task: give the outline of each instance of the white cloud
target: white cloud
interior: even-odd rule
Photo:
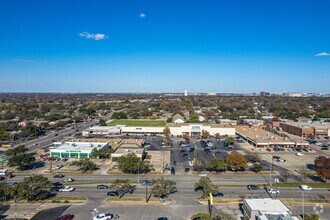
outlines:
[[[314,55],[316,56],[330,56],[330,54],[326,52],[322,52],[320,53]]]
[[[139,16],[141,18],[145,18],[147,16],[143,13],[140,13]]]
[[[104,34],[100,33],[92,34],[88,32],[83,32],[78,34],[80,35],[78,36],[83,37],[87,39],[102,40],[104,40],[108,38],[108,36]]]
[[[15,59],[15,62],[22,63],[34,63],[34,60],[29,60],[19,59]]]

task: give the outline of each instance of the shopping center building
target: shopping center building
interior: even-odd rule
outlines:
[[[95,156],[91,153],[94,148],[98,150],[105,149],[109,149],[109,145],[108,142],[64,142],[64,143],[58,146],[51,147],[50,149],[50,153],[52,157],[56,157],[81,158],[88,158],[93,157]]]

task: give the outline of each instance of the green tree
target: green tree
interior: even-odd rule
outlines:
[[[114,112],[112,116],[113,119],[127,119],[128,117],[126,113],[122,112]]]
[[[112,150],[111,148],[107,149],[103,149],[97,150],[97,148],[93,148],[93,150],[91,152],[94,156],[100,159],[105,158],[107,159],[110,158]]]
[[[140,160],[134,153],[129,153],[128,155],[122,156],[118,159],[118,168],[125,173],[134,173],[143,172],[147,170],[148,169],[148,165],[141,161]]]
[[[247,162],[244,156],[238,152],[233,152],[227,156],[226,161],[227,164],[231,169],[236,171],[241,169],[243,168],[247,168],[248,166]]]
[[[206,166],[208,170],[219,172],[222,172],[226,170],[227,169],[227,165],[225,161],[223,159],[217,158],[213,158],[209,161],[208,161]]]
[[[84,172],[98,169],[98,166],[93,162],[89,159],[87,158],[83,158],[85,159],[76,160],[72,162],[71,163],[72,166],[79,166],[81,171],[84,173]]]
[[[10,158],[8,161],[8,165],[11,167],[16,166],[20,166],[20,167],[29,165],[35,161],[35,158],[31,153],[27,154],[22,153],[24,154],[19,154]]]
[[[201,198],[205,198],[209,196],[210,193],[213,193],[211,194],[218,192],[218,186],[214,185],[209,177],[205,176],[206,177],[201,177],[194,185],[195,189],[200,189],[202,191],[202,195]]]
[[[216,139],[220,139],[220,134],[218,133],[215,134]]]
[[[6,156],[15,156],[19,154],[23,153],[27,150],[26,149],[24,145],[19,145],[18,147],[6,150],[5,153]]]
[[[231,146],[233,144],[235,140],[234,137],[229,136],[225,138],[225,142],[229,143]]]
[[[157,179],[153,179],[151,183],[152,189],[152,193],[155,197],[159,197],[163,198],[167,196],[171,193],[177,192],[176,191],[176,185],[174,181],[166,179],[165,180],[163,176]]]
[[[35,200],[40,198],[40,196],[43,192],[47,192],[50,188],[52,184],[48,179],[48,178],[41,175],[34,175],[36,176],[28,177],[24,178],[24,180],[16,185],[13,189],[12,192],[12,197],[16,197],[16,196],[20,199],[26,199],[29,201]]]
[[[169,128],[170,127],[166,126],[163,131],[164,132],[165,140],[167,143],[170,141],[170,137],[171,133]]]
[[[113,181],[109,188],[112,189],[116,190],[118,193],[120,198],[126,194],[126,193],[130,193],[134,191],[134,186],[130,184],[129,180],[127,179],[117,179]]]
[[[100,119],[99,121],[99,125],[102,126],[106,126],[107,125],[105,120],[104,119]]]
[[[7,199],[10,195],[11,191],[9,187],[7,186],[6,182],[0,182],[0,200],[2,200]]]
[[[251,169],[253,171],[257,173],[260,173],[258,172],[262,171],[262,167],[260,163],[256,162],[257,163],[254,163]]]
[[[10,139],[10,133],[6,131],[6,129],[2,127],[0,127],[0,141],[9,141]]]

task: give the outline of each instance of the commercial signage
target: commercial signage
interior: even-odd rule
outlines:
[[[80,153],[82,151],[74,150],[66,150],[66,152],[72,152],[70,153],[75,152]]]

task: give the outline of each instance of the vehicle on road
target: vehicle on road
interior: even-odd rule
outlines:
[[[307,185],[301,185],[300,188],[302,190],[308,190],[308,191],[313,189]]]
[[[107,194],[107,196],[118,196],[119,195],[117,191],[109,191]]]
[[[247,184],[247,189],[252,190],[260,190],[259,186],[252,184],[248,185]]]
[[[299,156],[303,156],[305,154],[300,153],[302,152],[298,152],[294,155]]]
[[[273,156],[272,159],[277,160],[277,159],[281,159],[281,157],[279,156]]]
[[[207,176],[207,174],[206,173],[202,173],[198,175],[201,177]]]
[[[168,218],[166,217],[161,217],[157,218],[157,220],[168,220]]]
[[[189,172],[190,170],[190,168],[185,168],[185,172]]]
[[[63,179],[62,182],[73,182],[75,180],[72,178],[65,178],[67,179]]]
[[[61,174],[56,174],[52,177],[55,178],[62,178],[66,176],[62,174]]]
[[[102,213],[104,214],[100,214],[94,217],[93,216],[93,220],[109,220],[114,218],[114,215],[110,213]]]
[[[97,185],[97,189],[106,189],[110,188],[106,185],[100,184],[102,185]]]
[[[75,190],[75,188],[70,186],[66,186],[63,188],[59,189],[59,192],[71,192]]]
[[[151,183],[151,181],[149,180],[141,180],[141,184],[145,186],[146,185],[150,185]]]
[[[270,194],[280,194],[280,191],[275,189],[276,188],[267,188],[267,192]]]
[[[66,215],[61,216],[58,218],[56,219],[59,220],[69,220],[73,219],[73,215],[69,214],[64,214]]]
[[[224,195],[224,194],[220,192],[217,192],[212,194],[214,197],[223,197]]]

